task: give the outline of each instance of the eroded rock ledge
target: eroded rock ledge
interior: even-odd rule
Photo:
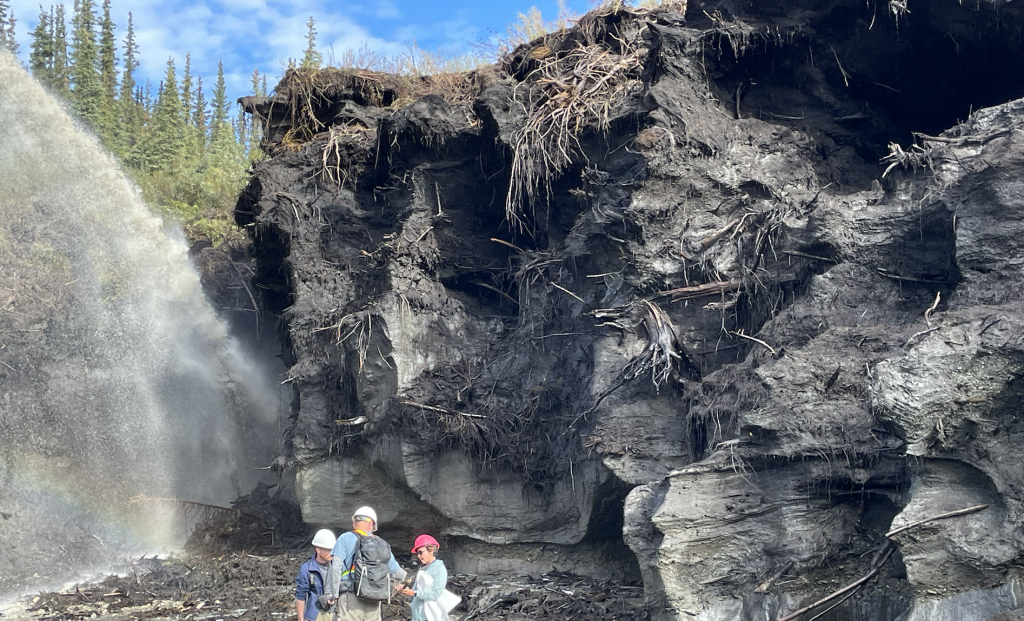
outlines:
[[[498,66],[471,74],[411,80],[358,71],[288,72],[272,98],[242,102],[265,122],[269,159],[258,164],[235,214],[252,233],[262,302],[281,316],[296,410],[287,445],[306,522],[341,525],[351,507],[371,501],[394,533],[429,530],[445,535],[456,562],[478,571],[561,569],[627,578],[640,570],[651,612],[658,618],[775,619],[861,576],[889,530],[932,515],[987,502],[987,511],[895,535],[899,548],[880,575],[832,614],[855,619],[986,619],[1018,607],[1023,471],[1018,413],[1024,364],[1021,266],[1024,262],[1021,169],[1024,79],[988,67],[1021,60],[1020,13],[1014,3],[869,3],[836,0],[807,11],[794,3],[698,2],[651,11],[596,11],[572,29],[526,45]]]

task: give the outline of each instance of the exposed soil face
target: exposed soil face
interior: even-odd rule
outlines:
[[[987,618],[1010,610],[1023,545],[1019,527],[1024,477],[1014,465],[1022,352],[1013,335],[1021,318],[1019,140],[1024,82],[998,59],[1022,60],[1021,15],[1014,3],[868,3],[836,0],[808,9],[796,2],[699,2],[651,11],[595,11],[570,30],[525,45],[499,66],[466,77],[407,80],[356,71],[289,72],[272,98],[244,102],[266,123],[270,159],[257,165],[235,215],[251,231],[260,301],[280,316],[296,407],[287,450],[306,523],[341,526],[352,508],[372,498],[384,523],[403,535],[428,530],[445,536],[455,564],[472,562],[482,573],[508,569],[479,546],[518,556],[523,564],[552,562],[544,546],[559,547],[558,569],[643,577],[649,611],[657,618],[778,618],[865,574],[875,551],[886,549],[885,564],[866,587],[831,615],[859,619]],[[936,514],[983,503],[990,508],[893,536],[898,549],[885,548],[886,532]],[[634,556],[615,555],[624,540]]]

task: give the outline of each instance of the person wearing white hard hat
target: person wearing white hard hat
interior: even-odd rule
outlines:
[[[318,610],[315,604],[318,597],[323,594],[332,558],[331,551],[337,542],[332,530],[322,529],[316,533],[311,542],[314,547],[314,555],[301,566],[296,581],[295,605],[298,621],[325,621],[329,620],[329,615]]]
[[[356,549],[367,546],[364,542],[371,538],[376,543],[388,544],[373,534],[377,529],[378,524],[376,512],[370,507],[363,505],[352,514],[352,530],[339,536],[332,552],[333,559],[324,594],[318,598],[317,605],[322,609],[329,607],[335,611],[335,621],[381,621],[380,602],[357,597],[354,572]],[[388,558],[386,565],[387,572],[398,581],[405,579],[407,572],[399,565],[390,551],[385,550],[384,558]]]

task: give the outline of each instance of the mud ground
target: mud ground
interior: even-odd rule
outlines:
[[[294,577],[305,558],[304,550],[263,554],[234,551],[220,554],[193,553],[164,559],[142,558],[128,562],[125,575],[112,575],[99,582],[78,584],[66,590],[29,595],[0,613],[0,618],[69,621],[84,619],[123,621],[145,619],[211,620],[216,619],[278,620],[295,618],[294,599]],[[538,576],[494,578],[454,574],[449,581],[449,589],[463,597],[463,602],[451,613],[454,621],[489,621],[555,618],[571,618],[604,621],[649,619],[643,607],[643,586],[601,582],[568,574],[555,573]],[[404,601],[384,605],[383,620],[410,620],[409,605]]]

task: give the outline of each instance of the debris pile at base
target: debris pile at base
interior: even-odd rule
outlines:
[[[123,576],[111,576],[98,583],[82,584],[60,592],[48,592],[26,598],[15,610],[9,610],[5,618],[68,621],[93,618],[114,621],[133,619],[218,619],[275,620],[294,617],[294,577],[305,557],[292,553],[261,556],[238,551],[218,556],[192,555],[167,559],[144,558],[127,563]],[[501,579],[452,574],[447,587],[464,599],[451,616],[461,621],[513,621],[550,617],[585,619],[599,621],[645,620],[649,617],[643,609],[643,586],[606,583],[563,573],[552,573],[541,576]],[[410,620],[410,608],[404,600],[384,605],[383,620]]]

